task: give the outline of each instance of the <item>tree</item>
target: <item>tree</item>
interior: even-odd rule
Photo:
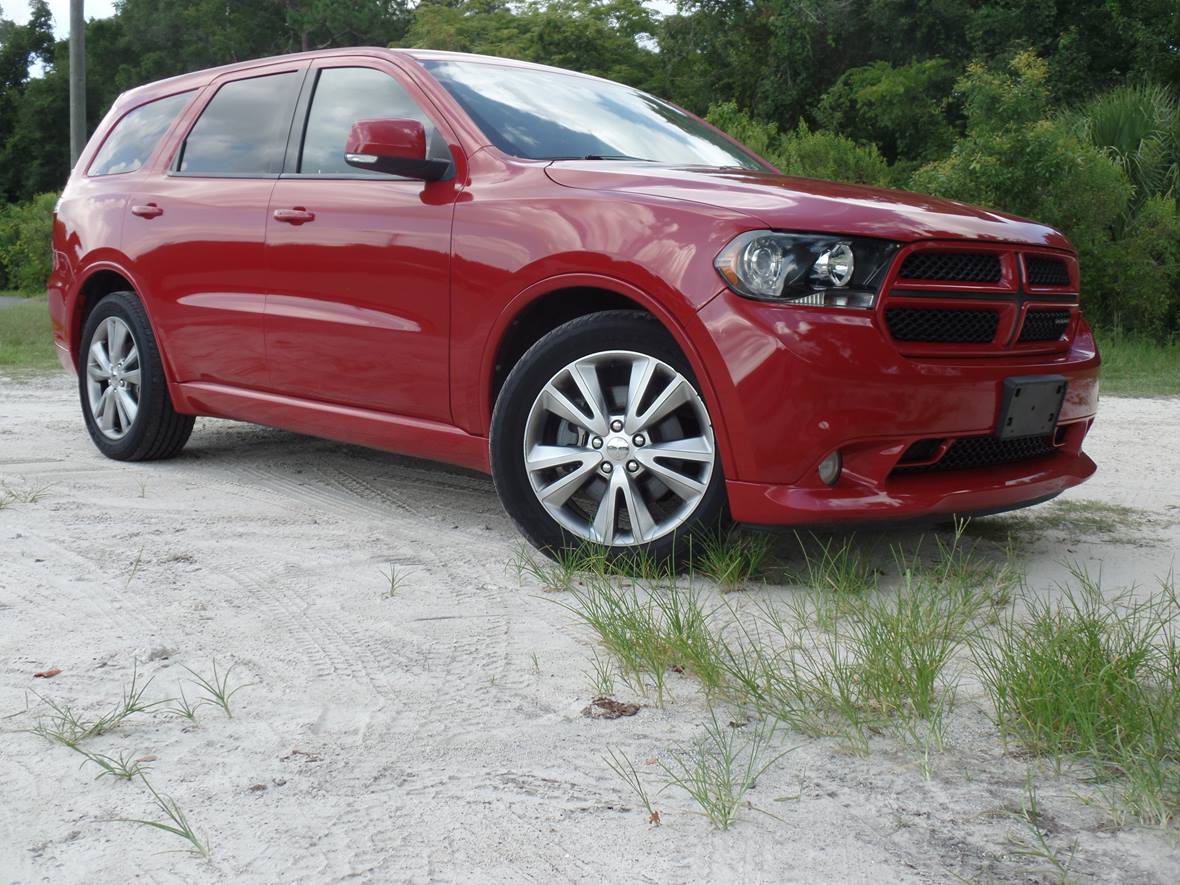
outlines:
[[[896,67],[888,62],[881,61],[847,70],[824,95],[814,114],[821,125],[865,144],[876,144],[891,164],[903,159],[914,162],[924,162],[943,156],[948,152],[957,135],[949,112],[950,96],[956,76],[947,60],[937,58]]]

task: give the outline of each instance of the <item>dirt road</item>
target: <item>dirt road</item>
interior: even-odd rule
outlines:
[[[784,746],[799,746],[759,782],[750,809],[729,832],[713,832],[685,795],[671,789],[657,798],[664,825],[651,828],[628,790],[601,760],[608,747],[618,747],[641,766],[700,736],[707,709],[694,688],[673,676],[674,701],[615,721],[589,719],[591,638],[558,603],[508,566],[521,545],[485,476],[243,424],[201,420],[182,458],[156,465],[121,464],[101,458],[83,431],[71,378],[0,379],[0,481],[17,495],[0,513],[0,718],[0,751],[0,882],[268,881],[867,881],[1027,880],[1045,865],[1012,849],[1026,831],[1009,812],[1021,802],[1028,761],[1004,755],[979,696],[961,696],[947,750],[931,757],[929,777],[913,753],[884,740],[867,758],[841,752],[834,742],[786,735]],[[1152,582],[1169,569],[1180,541],[1180,400],[1107,400],[1089,448],[1102,467],[1098,477],[1068,497],[1113,502],[1136,509],[1119,529],[1084,538],[1028,520],[1030,584],[1045,587],[1062,578],[1065,556],[1102,569],[1107,586]],[[27,733],[40,708],[33,690],[92,714],[117,702],[137,660],[150,700],[174,696],[187,667],[204,675],[232,664],[231,684],[251,683],[232,698],[233,719],[204,706],[195,725],[156,709],[93,741],[96,752],[155,756],[149,780],[177,802],[212,849],[209,861],[166,851],[183,847],[175,836],[115,820],[157,815],[142,784],[102,778],[74,752]],[[1174,838],[1147,829],[1109,830],[1100,811],[1076,801],[1073,780],[1049,772],[1040,797],[1053,846],[1077,841],[1077,877],[1132,882],[1174,881],[1180,858]],[[740,595],[750,598],[789,591],[769,585]],[[392,564],[400,580],[393,596],[385,573]],[[49,667],[63,671],[49,680],[32,677]]]

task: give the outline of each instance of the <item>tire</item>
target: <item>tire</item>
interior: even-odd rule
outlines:
[[[195,418],[174,411],[168,391],[159,348],[142,304],[134,292],[122,291],[108,294],[94,307],[83,328],[79,353],[79,391],[83,416],[94,444],[106,457],[122,461],[141,461],[167,459],[178,454],[189,439]],[[116,362],[102,365],[103,359],[114,353]]]
[[[633,556],[681,562],[689,556],[696,535],[715,531],[728,520],[723,471],[699,385],[677,344],[653,316],[636,311],[607,311],[574,319],[555,329],[534,344],[511,371],[500,392],[493,412],[490,449],[494,482],[505,509],[526,537],[548,555],[588,545],[606,549],[613,558]],[[597,409],[589,406],[591,395],[600,404]]]

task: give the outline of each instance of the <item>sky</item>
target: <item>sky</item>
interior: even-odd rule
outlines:
[[[68,36],[70,0],[49,0],[49,5],[53,14],[55,35],[60,39]],[[19,24],[24,24],[28,19],[29,12],[27,0],[0,0],[0,7],[3,11],[3,17],[14,21]],[[87,19],[108,17],[114,13],[114,0],[85,0],[84,13]]]

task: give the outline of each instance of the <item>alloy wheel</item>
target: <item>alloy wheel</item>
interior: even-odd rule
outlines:
[[[567,531],[587,541],[612,546],[631,546],[651,542],[677,529],[689,519],[708,489],[716,458],[712,426],[704,403],[689,380],[665,362],[633,351],[604,351],[579,358],[558,371],[542,388],[529,411],[524,436],[523,459],[532,490],[546,511]]]
[[[110,316],[99,324],[92,337],[87,359],[86,372],[88,400],[91,414],[100,432],[109,439],[116,440],[123,438],[133,426],[139,410],[141,369],[138,350],[134,337],[127,323],[117,316]]]

